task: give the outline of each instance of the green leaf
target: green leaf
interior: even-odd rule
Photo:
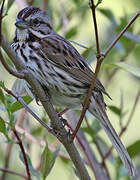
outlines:
[[[39,180],[40,180],[40,175],[39,174],[34,168],[31,161],[29,156],[28,155],[27,153],[26,156],[29,168],[33,175]],[[19,157],[23,164],[25,165],[25,163],[22,152],[20,150],[19,155]]]
[[[140,155],[140,140],[137,140],[136,142],[127,147],[127,150],[131,158],[135,158],[133,157]]]
[[[140,39],[139,36],[136,35],[130,32],[127,32],[123,35],[133,41],[138,42],[136,43],[140,43]]]
[[[106,9],[100,8],[101,9],[97,9],[105,16],[116,26],[117,26],[117,22],[112,11],[110,9]]]
[[[4,90],[6,88],[3,81],[0,81],[0,85]]]
[[[24,106],[18,101],[14,102],[11,106],[11,109],[10,109],[12,113],[13,113],[23,108]],[[26,104],[29,104],[33,99],[29,96],[24,96],[22,97]]]
[[[6,11],[5,10],[4,16],[6,16],[7,15],[10,8],[14,2],[16,0],[8,0]]]
[[[134,65],[123,62],[118,62],[114,63],[114,64],[123,69],[138,77],[140,78],[140,67],[138,67]]]
[[[69,42],[70,42],[77,45],[77,46],[81,47],[85,49],[87,49],[89,48],[84,45],[79,43],[72,40],[69,40]]]
[[[45,180],[45,179],[49,174],[51,170],[54,165],[56,158],[58,155],[60,148],[60,146],[58,146],[54,152],[51,152],[48,147],[48,144],[47,144],[42,154],[41,163],[41,171],[43,179],[44,180]]]
[[[123,69],[128,72],[138,77],[140,77],[140,67],[130,64],[123,62],[118,62],[114,63],[110,63],[102,65],[105,67],[103,68],[114,68],[118,67]]]
[[[81,129],[93,138],[94,134],[95,136],[95,132],[92,128],[84,127]]]
[[[76,27],[72,27],[66,34],[66,39],[70,39],[71,38],[77,34],[77,28]]]
[[[98,1],[95,6],[96,9],[99,5],[100,4],[102,3],[102,0],[98,0]]]
[[[6,128],[5,123],[5,122],[0,116],[0,132],[7,136]]]
[[[0,99],[3,104],[5,104],[5,99],[2,89],[0,87]]]
[[[94,119],[91,126],[90,125],[90,129],[89,127],[85,127],[81,129],[87,133],[87,134],[91,136],[92,139],[94,139],[94,138],[98,132],[101,128],[99,121],[96,119]]]
[[[85,50],[82,54],[83,57],[86,58],[88,57],[91,52],[94,52],[93,47],[94,46],[91,46]]]
[[[108,106],[109,109],[113,112],[120,117],[121,115],[121,109],[115,106]]]

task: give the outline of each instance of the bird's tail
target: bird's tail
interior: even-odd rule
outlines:
[[[89,111],[96,117],[98,118],[103,128],[107,134],[112,143],[119,155],[126,168],[129,172],[130,176],[133,177],[136,175],[136,171],[129,155],[127,151],[121,141],[119,137],[115,131],[115,130],[111,124],[108,118],[106,113],[106,109],[102,94],[100,93],[96,93],[98,94],[94,94],[91,98],[91,102],[89,107]]]

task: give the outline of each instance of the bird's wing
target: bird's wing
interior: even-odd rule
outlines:
[[[71,43],[61,36],[57,34],[51,35],[53,34],[51,34],[42,39],[41,40],[42,46],[40,46],[45,48],[41,49],[46,58],[46,60],[53,64],[54,66],[58,67],[64,71],[67,72],[74,78],[81,82],[90,86],[91,83],[94,75],[93,71],[90,69],[89,65],[85,60],[79,53],[71,44],[69,44]],[[105,94],[109,96],[105,90],[105,89],[101,83],[98,79],[96,79],[95,88],[97,90],[99,90]]]

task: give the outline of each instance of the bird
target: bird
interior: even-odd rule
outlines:
[[[95,75],[87,61],[85,60],[71,43],[63,37],[56,33],[46,13],[39,8],[34,6],[28,6],[23,9],[18,13],[17,18],[15,25],[16,27],[15,36],[13,42],[12,47],[16,53],[20,58],[21,61],[25,64],[27,69],[32,73],[41,85],[44,90],[48,92],[50,99],[51,103],[56,106],[71,109],[81,106],[83,106],[86,97],[91,84],[92,80]],[[96,79],[94,88],[89,103],[88,110],[92,115],[98,119],[102,127],[105,131],[119,155],[126,168],[131,176],[135,176],[135,168],[131,159],[128,153],[116,132],[110,122],[106,112],[106,104],[103,95],[109,96],[101,82],[97,79]]]

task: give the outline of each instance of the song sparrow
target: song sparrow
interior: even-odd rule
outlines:
[[[26,65],[29,70],[34,74],[37,79],[41,84],[43,88],[48,91],[52,104],[57,106],[69,108],[73,108],[82,104],[86,96],[92,80],[94,74],[85,60],[71,44],[64,38],[56,33],[53,28],[47,16],[43,11],[36,7],[31,6],[25,8],[19,12],[17,16],[15,37],[12,46],[15,51],[20,58]],[[106,105],[103,98],[103,94],[110,96],[106,93],[105,89],[99,80],[97,78],[95,85],[94,91],[93,91],[88,110],[97,118],[98,118],[103,128],[106,132],[112,142],[129,173],[133,176],[135,175],[135,170],[132,162],[130,158],[128,153],[125,148],[111,124],[107,116],[106,111]]]

